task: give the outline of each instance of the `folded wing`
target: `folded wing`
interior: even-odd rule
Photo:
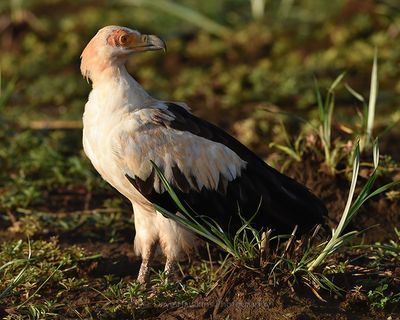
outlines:
[[[232,231],[241,226],[241,222],[238,212],[248,220],[260,208],[253,221],[256,228],[270,227],[279,233],[289,233],[297,224],[299,233],[305,233],[318,223],[323,223],[326,209],[322,202],[305,187],[272,168],[238,141],[221,129],[204,120],[198,118],[179,105],[166,102],[163,108],[152,108],[142,109],[133,113],[131,118],[126,119],[113,140],[114,152],[125,175],[131,183],[145,198],[172,212],[177,212],[177,207],[165,190],[152,165],[151,160],[159,167],[181,200],[197,214],[210,216],[223,227]]]

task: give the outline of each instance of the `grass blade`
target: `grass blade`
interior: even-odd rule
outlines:
[[[332,251],[332,249],[337,241],[338,238],[345,227],[349,222],[348,218],[353,198],[358,177],[359,168],[360,162],[360,153],[359,144],[357,140],[354,159],[353,164],[353,168],[352,179],[349,193],[345,208],[339,223],[330,240],[320,254],[314,261],[309,264],[308,269],[310,271],[314,270],[318,266],[319,266]]]
[[[19,284],[22,279],[23,275],[26,271],[29,265],[30,259],[31,261],[32,252],[31,243],[29,237],[28,240],[28,257],[27,257],[25,266],[23,268],[18,274],[7,287],[4,291],[0,293],[0,298],[4,298],[3,297],[8,295],[8,293],[12,290]]]
[[[378,78],[377,74],[378,72],[377,59],[378,51],[377,53],[377,48],[375,48],[374,56],[373,65],[371,76],[370,94],[369,98],[368,109],[367,132],[368,142],[371,141],[375,115],[375,110],[378,91]]]
[[[157,211],[166,217],[175,221],[179,224],[203,238],[215,244],[230,255],[237,261],[242,262],[245,267],[252,268],[252,263],[259,260],[261,236],[261,231],[255,229],[250,225],[258,212],[261,205],[261,200],[255,213],[247,221],[240,213],[240,208],[238,208],[238,215],[242,222],[242,226],[231,236],[229,233],[224,231],[215,220],[207,216],[199,215],[194,212],[192,214],[186,209],[161,171],[153,161],[152,164],[165,188],[179,209],[179,213],[173,213],[156,204],[154,204]]]
[[[226,38],[230,36],[231,32],[228,28],[218,23],[194,10],[187,6],[185,6],[176,2],[167,0],[154,0],[150,1],[142,0],[122,0],[121,2],[125,4],[146,7],[151,7],[175,16],[192,24],[210,33],[223,38]]]

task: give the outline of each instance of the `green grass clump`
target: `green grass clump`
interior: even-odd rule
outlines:
[[[93,172],[87,160],[81,152],[80,143],[71,144],[71,138],[79,138],[78,134],[72,135],[68,132],[55,131],[48,133],[27,130],[22,132],[14,132],[10,130],[3,134],[6,138],[4,143],[0,146],[0,161],[2,168],[0,175],[3,191],[0,195],[0,207],[7,208],[25,207],[41,204],[44,192],[63,187],[67,189],[80,188],[84,187],[89,190],[95,186],[98,188],[105,185],[103,181]]]
[[[400,181],[394,181],[379,187],[376,190],[372,191],[375,182],[379,174],[378,170],[379,162],[379,150],[377,141],[375,141],[373,152],[374,166],[374,170],[364,185],[356,199],[353,202],[353,198],[356,187],[360,163],[360,150],[357,142],[356,146],[353,169],[353,173],[347,202],[337,228],[333,230],[332,236],[319,256],[311,263],[309,263],[309,270],[311,271],[318,266],[330,255],[344,246],[353,236],[357,234],[357,231],[353,231],[343,234],[344,231],[349,224],[354,218],[363,204],[371,198],[387,191],[399,184],[400,184]]]
[[[78,264],[83,261],[96,258],[86,256],[80,247],[72,246],[65,249],[60,248],[57,238],[53,238],[47,241],[43,240],[18,240],[10,242],[5,242],[1,244],[0,253],[0,272],[2,280],[0,287],[0,300],[3,306],[10,309],[9,311],[23,314],[33,310],[30,305],[34,300],[39,301],[44,292],[47,296],[51,292],[55,298],[61,297],[67,291],[80,289],[86,282],[79,279],[77,272]],[[49,312],[54,308],[57,309],[58,304],[52,304],[50,300],[43,308],[48,308]]]

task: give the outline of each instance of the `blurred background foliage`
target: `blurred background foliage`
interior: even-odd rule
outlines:
[[[366,98],[369,91],[371,69],[375,46],[379,53],[379,92],[376,123],[379,128],[399,118],[400,79],[399,72],[400,40],[400,3],[396,0],[258,0],[182,1],[162,0],[69,1],[53,0],[1,0],[0,5],[0,164],[0,208],[25,207],[33,203],[44,201],[40,194],[62,188],[74,190],[78,189],[107,188],[93,171],[81,151],[80,132],[80,120],[90,87],[79,72],[80,54],[86,44],[99,28],[110,24],[126,26],[158,35],[166,40],[169,50],[167,54],[151,53],[136,56],[129,63],[128,68],[138,81],[155,96],[162,99],[185,101],[199,114],[235,133],[239,139],[265,156],[271,152],[266,147],[269,142],[283,140],[281,121],[285,122],[289,133],[298,133],[303,123],[293,116],[284,116],[266,111],[285,112],[309,119],[317,113],[314,83],[316,77],[321,88],[327,88],[338,75],[346,70],[346,75],[336,94],[335,118],[342,127],[351,126],[359,122],[358,114],[362,106],[342,84],[347,84]]]

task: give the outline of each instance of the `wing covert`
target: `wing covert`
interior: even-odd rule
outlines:
[[[236,228],[242,223],[237,214],[238,210],[245,219],[252,217],[261,203],[260,210],[253,222],[258,228],[267,226],[280,232],[290,233],[296,224],[300,233],[306,232],[316,224],[323,223],[326,209],[322,202],[305,187],[269,166],[245,146],[221,129],[212,124],[193,115],[186,109],[174,103],[165,103],[165,108],[143,109],[135,112],[118,135],[118,157],[120,158],[121,166],[132,185],[150,201],[176,213],[177,209],[152,167],[151,160],[160,168],[180,199],[200,215],[208,215],[217,220],[222,226]]]

